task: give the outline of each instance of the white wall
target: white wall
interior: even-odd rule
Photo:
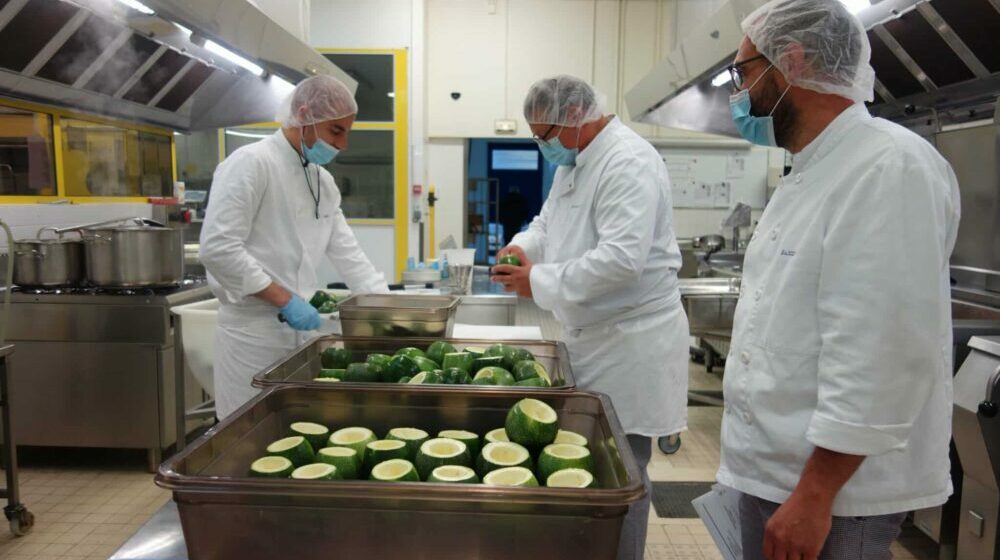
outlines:
[[[63,227],[119,218],[139,217],[152,218],[152,208],[149,204],[117,203],[115,204],[16,204],[0,205],[0,219],[11,227],[15,239],[35,238],[39,228],[46,226]],[[5,249],[7,245],[6,236],[0,233],[0,249]]]
[[[352,229],[360,245],[365,251],[376,270],[384,273],[388,282],[392,283],[396,281],[392,275],[395,268],[394,257],[394,250],[384,250],[394,248],[394,230],[393,226],[375,225],[354,225]],[[336,269],[328,259],[323,259],[317,271],[317,275],[322,286],[334,282],[343,281],[343,277]]]
[[[412,0],[311,0],[310,34],[309,41],[315,48],[408,48],[411,44]]]

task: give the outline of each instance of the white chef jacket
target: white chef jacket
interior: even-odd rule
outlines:
[[[672,228],[671,190],[666,166],[655,148],[614,117],[577,157],[575,166],[560,166],[539,216],[510,243],[521,247],[534,264],[530,277],[534,301],[543,309],[552,311],[565,328],[564,336],[578,387],[609,394],[626,433],[653,436],[666,435],[686,429],[688,330],[686,317],[680,304],[677,275],[682,258]]]
[[[956,238],[960,213],[958,183],[948,163],[924,140],[896,124],[872,117],[860,103],[842,113],[794,159],[792,170],[770,201],[749,244],[724,380],[725,408],[722,431],[722,460],[717,480],[748,494],[781,504],[790,496],[814,447],[868,457],[835,498],[834,516],[868,516],[902,512],[942,504],[951,492],[949,456],[952,397],[952,347],[949,260]]]
[[[361,249],[340,208],[341,197],[333,178],[326,170],[314,164],[303,167],[298,154],[279,130],[268,138],[237,150],[221,163],[214,174],[210,199],[200,239],[201,259],[207,270],[212,291],[223,303],[243,307],[273,307],[252,295],[264,289],[273,281],[307,299],[320,287],[316,271],[322,259],[328,257],[353,291],[362,293],[388,291],[384,275],[376,271]],[[307,172],[313,188],[321,190],[318,220],[315,216],[315,201],[306,182]]]
[[[383,275],[376,271],[358,244],[340,208],[341,197],[332,176],[324,169],[311,163],[304,169],[297,153],[280,130],[261,141],[234,151],[215,171],[209,203],[200,239],[201,259],[208,273],[209,285],[220,302],[213,366],[217,417],[223,418],[258,393],[249,385],[252,377],[305,342],[309,333],[299,333],[278,321],[278,309],[254,296],[273,281],[308,300],[320,284],[316,273],[322,258],[329,258],[354,293],[385,293],[389,290]],[[320,189],[319,220],[316,216],[316,205],[304,173],[309,173],[312,189]]]

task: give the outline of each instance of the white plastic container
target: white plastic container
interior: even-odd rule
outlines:
[[[207,393],[214,396],[213,371],[215,329],[217,322],[217,317],[220,304],[218,299],[211,299],[171,308],[171,312],[181,317],[181,334],[185,357],[185,364],[192,375]]]

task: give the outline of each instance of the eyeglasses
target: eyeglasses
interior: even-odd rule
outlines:
[[[549,137],[550,133],[559,125],[552,124],[542,135],[533,135],[532,138],[535,142],[540,144],[545,143],[550,139]]]
[[[745,65],[757,60],[767,58],[762,54],[761,54],[754,57],[741,61],[730,64],[727,68],[731,76],[734,89],[736,91],[742,90],[744,88],[745,80],[745,75],[742,68]]]

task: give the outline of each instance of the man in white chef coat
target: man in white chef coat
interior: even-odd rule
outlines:
[[[667,169],[657,150],[614,116],[604,114],[596,92],[585,82],[572,76],[558,76],[537,81],[527,93],[523,111],[544,158],[558,166],[549,196],[527,231],[518,234],[499,255],[515,254],[522,266],[495,266],[493,278],[521,296],[533,299],[540,308],[552,311],[564,328],[564,338],[579,388],[609,394],[636,456],[648,494],[630,509],[623,529],[618,558],[641,559],[644,551],[651,491],[646,469],[651,456],[651,439],[686,430],[687,372],[689,327],[680,299],[677,274],[681,266],[681,255],[672,228],[671,192]]]
[[[331,174],[322,167],[348,146],[348,136],[358,109],[350,91],[336,78],[323,75],[304,79],[287,98],[277,117],[283,128],[259,142],[238,149],[219,165],[213,177],[211,195],[200,239],[200,257],[208,273],[210,287],[220,301],[214,363],[216,413],[219,418],[227,416],[257,394],[250,384],[252,376],[296,348],[321,325],[319,314],[306,300],[319,286],[317,269],[324,258],[329,258],[354,293],[379,293],[389,291],[383,275],[377,272],[359,246],[340,207],[341,197]]]
[[[744,137],[757,144],[781,146],[794,154],[792,169],[768,204],[749,243],[724,382],[725,401],[719,482],[740,491],[744,559],[885,559],[907,511],[944,504],[951,491],[949,472],[952,378],[949,260],[956,238],[960,211],[957,181],[948,164],[926,141],[898,125],[870,116],[863,102],[873,99],[874,72],[869,63],[871,48],[861,23],[837,0],[772,0],[743,21],[745,36],[731,68],[736,92],[731,99],[733,118]]]

